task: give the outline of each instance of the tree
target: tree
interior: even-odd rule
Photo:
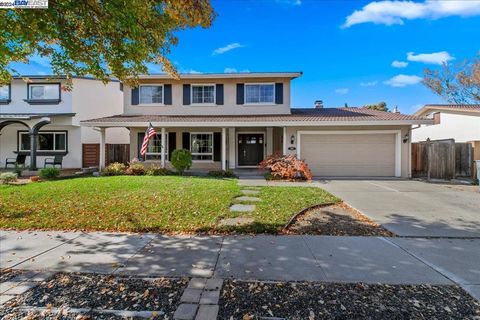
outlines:
[[[53,72],[58,75],[77,76],[91,75],[106,82],[113,76],[130,85],[135,85],[138,80],[138,75],[148,73],[147,63],[157,63],[162,65],[163,70],[174,77],[179,77],[168,57],[171,47],[178,43],[178,38],[173,34],[180,30],[199,26],[206,28],[212,25],[215,14],[208,0],[154,0],[150,1],[138,0],[49,0],[49,9],[22,9],[0,10],[0,85],[10,82],[12,74],[18,74],[11,66],[11,62],[28,62],[32,54],[50,59]]]
[[[480,103],[480,52],[479,55],[471,60],[466,59],[460,63],[453,65],[444,64],[440,70],[434,70],[426,69],[424,72],[424,78],[423,83],[435,93],[439,95],[450,103],[461,104],[467,104]]]
[[[376,104],[365,105],[364,108],[380,111],[388,112],[387,104],[384,102],[380,102]]]

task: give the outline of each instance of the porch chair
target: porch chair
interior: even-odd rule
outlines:
[[[5,165],[5,169],[7,169],[8,165],[13,165],[15,168],[15,165],[19,166],[23,166],[21,167],[25,168],[26,157],[28,157],[25,155],[17,154],[16,158],[6,158]]]
[[[47,166],[47,165],[51,165],[52,167],[56,167],[54,166],[59,165],[61,169],[62,168],[63,156],[61,155],[57,155],[53,158],[46,158],[44,162],[44,168],[48,167]]]

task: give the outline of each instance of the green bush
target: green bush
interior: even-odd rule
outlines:
[[[165,168],[162,168],[158,166],[152,166],[146,170],[145,174],[149,176],[159,176],[172,175],[173,173],[172,171]]]
[[[126,174],[126,170],[127,168],[125,164],[116,162],[110,164],[102,171],[102,175],[105,176],[115,176],[122,175]]]
[[[7,172],[0,174],[0,183],[4,184],[8,184],[17,180],[17,174],[12,172]]]
[[[222,178],[238,178],[235,173],[231,170],[216,170],[212,171],[209,171],[208,174],[209,177]]]
[[[40,170],[39,176],[44,179],[53,179],[59,176],[60,174],[60,169],[52,167],[48,167],[50,168],[44,168]]]
[[[184,171],[192,167],[192,156],[190,150],[180,149],[179,149],[172,151],[171,162],[172,165],[180,175],[183,175]]]
[[[145,174],[145,167],[143,163],[135,159],[129,163],[128,169],[127,167],[126,172],[129,175],[139,176]]]

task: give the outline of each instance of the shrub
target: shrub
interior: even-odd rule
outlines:
[[[183,175],[184,171],[188,169],[192,166],[192,156],[190,151],[189,150],[181,149],[177,149],[172,152],[171,160],[170,160],[172,165],[180,175]]]
[[[158,166],[152,166],[146,170],[145,174],[149,176],[159,176],[172,175],[173,173],[172,171],[165,168],[162,168]]]
[[[14,173],[18,176],[16,177],[21,177],[22,173],[24,169],[16,163],[15,162]]]
[[[7,172],[0,174],[0,183],[4,184],[8,184],[17,180],[17,174],[12,172]]]
[[[40,170],[39,175],[41,178],[46,179],[53,179],[59,176],[60,174],[60,169],[52,167],[48,167],[50,168],[44,168]]]
[[[128,168],[126,169],[126,173],[129,175],[136,175],[134,176],[144,175],[146,170],[145,171],[145,167],[143,163],[136,159],[133,159],[129,164]]]
[[[238,178],[232,170],[216,170],[214,171],[209,171],[208,174],[209,177],[224,178]]]
[[[304,161],[299,159],[294,155],[271,155],[264,160],[260,163],[260,167],[269,170],[271,174],[271,179],[299,180],[312,180],[312,174],[308,166]]]
[[[102,175],[107,176],[113,176],[124,175],[126,172],[126,165],[122,163],[115,162],[110,164],[102,170]]]

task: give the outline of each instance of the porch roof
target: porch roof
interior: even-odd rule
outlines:
[[[329,125],[401,125],[424,124],[433,124],[433,120],[404,114],[378,111],[362,108],[349,108],[324,108],[320,109],[308,108],[303,109],[297,108],[291,109],[291,114],[231,115],[131,115],[125,114],[82,121],[81,124],[85,126],[96,127],[143,127],[150,122],[156,126],[164,126],[169,127],[185,125],[192,126],[207,126],[222,127],[231,126],[235,127],[256,126],[296,126]]]
[[[27,120],[38,119],[42,118],[47,117],[51,118],[52,117],[62,116],[71,117],[75,116],[75,113],[0,113],[0,120]]]

